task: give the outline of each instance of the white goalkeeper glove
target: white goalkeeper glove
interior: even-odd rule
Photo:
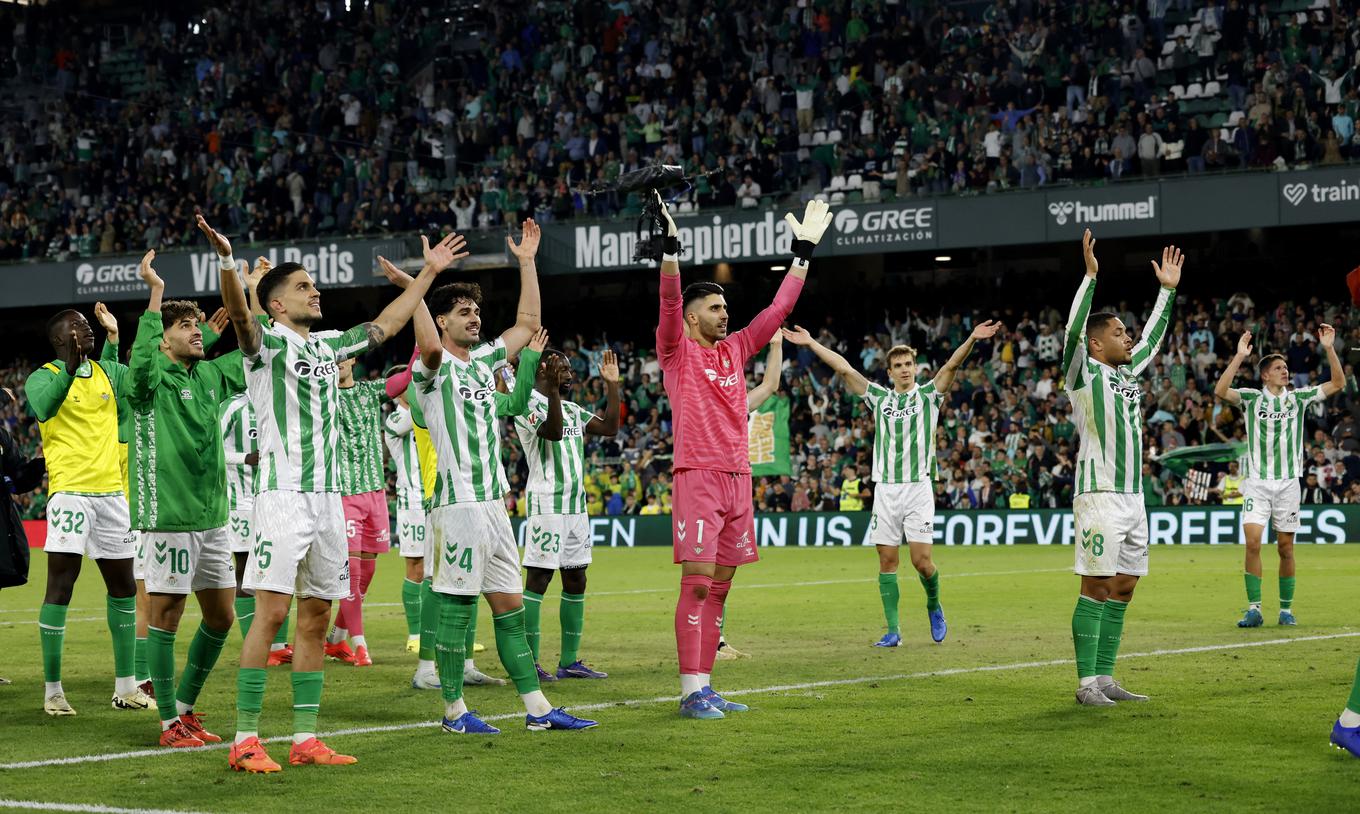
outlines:
[[[806,262],[810,259],[815,247],[831,224],[833,219],[827,203],[821,200],[813,199],[807,203],[803,219],[801,223],[792,213],[787,213],[785,217],[793,236],[792,251],[797,258]]]

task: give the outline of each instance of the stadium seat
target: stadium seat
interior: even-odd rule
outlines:
[[[822,145],[827,143],[827,132],[820,130],[817,131],[812,134],[812,145]]]
[[[1209,81],[1203,87],[1203,96],[1206,98],[1211,98],[1220,95],[1222,91],[1219,81]]]
[[[860,173],[850,174],[846,179],[846,189],[851,190],[858,190],[863,188],[863,178]]]
[[[799,162],[807,162],[810,158],[810,150],[806,147],[800,147],[797,153],[797,158]]]
[[[812,144],[812,135],[805,132],[799,132],[799,145],[804,147]]]
[[[1190,36],[1190,29],[1184,24],[1178,24],[1172,32],[1169,39],[1174,40],[1180,38],[1184,38],[1188,39]]]
[[[1196,99],[1201,98],[1204,94],[1203,86],[1199,83],[1191,83],[1185,90],[1185,99]]]
[[[1222,112],[1218,112],[1210,117],[1206,126],[1211,129],[1221,128],[1227,124],[1228,124],[1228,114]]]
[[[827,136],[827,142],[832,144],[841,143],[843,136],[841,129],[832,129]]]
[[[1178,100],[1185,99],[1186,88],[1182,85],[1172,85],[1168,90],[1168,92],[1172,98]]]
[[[683,213],[692,213],[695,209],[695,205],[689,201],[681,201],[678,206],[678,212]]]
[[[1161,52],[1162,56],[1168,56],[1174,51],[1176,44],[1173,39],[1168,38],[1163,44]]]
[[[847,187],[845,175],[836,175],[831,178],[827,191],[833,192],[838,191],[844,191]]]
[[[1238,110],[1233,112],[1227,117],[1226,124],[1230,127],[1237,127],[1245,116],[1245,112]]]
[[[846,197],[844,192],[833,192],[830,196],[830,205],[839,205],[845,202]]]

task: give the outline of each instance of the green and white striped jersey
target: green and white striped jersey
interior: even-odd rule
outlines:
[[[439,369],[431,371],[419,357],[413,365],[412,377],[415,393],[435,447],[437,474],[429,509],[465,502],[478,502],[501,499],[509,488],[501,457],[501,422],[497,419],[493,366],[508,357],[503,340],[498,339],[471,348],[469,361],[464,362],[444,349]]]
[[[340,442],[338,362],[366,351],[370,343],[364,325],[344,331],[314,331],[305,339],[283,325],[264,326],[260,349],[256,354],[245,358],[247,385],[256,416],[260,459],[259,491],[340,492]]]
[[[408,510],[422,507],[422,478],[415,426],[411,410],[398,404],[383,424],[384,440],[396,470],[396,497],[398,510]]]
[[[257,452],[257,431],[254,413],[248,394],[242,393],[227,401],[223,406],[220,422],[226,465],[226,479],[229,511],[233,511],[253,505],[254,496],[257,491],[258,467],[246,465],[243,458],[251,452]]]
[[[900,393],[870,381],[862,398],[873,412],[875,428],[871,479],[876,483],[930,482],[935,476],[935,431],[938,420],[940,395],[933,382],[915,386],[909,391]]]
[[[1175,289],[1161,288],[1140,339],[1133,348],[1130,363],[1114,368],[1088,357],[1085,327],[1094,296],[1094,280],[1084,276],[1071,309],[1065,335],[1063,371],[1079,438],[1079,449],[1076,474],[1076,494],[1099,492],[1142,494],[1143,412],[1141,406],[1143,392],[1136,379],[1151,362],[1167,330]]]
[[[339,397],[340,441],[341,448],[340,469],[341,491],[345,496],[385,490],[385,478],[382,453],[383,443],[383,426],[382,403],[386,400],[385,381],[356,381],[351,388],[338,388]]]
[[[528,515],[563,514],[580,514],[586,512],[584,459],[585,447],[585,427],[596,414],[573,402],[564,400],[561,404],[563,432],[561,441],[548,441],[537,436],[537,430],[546,419],[548,412],[548,398],[536,390],[532,395],[528,415],[514,418],[514,426],[528,461],[529,477],[527,485]]]
[[[1324,398],[1321,386],[1286,390],[1278,394],[1251,388],[1234,389],[1241,398],[1247,434],[1248,458],[1248,478],[1271,480],[1296,480],[1303,476],[1304,434],[1305,411],[1309,404]]]

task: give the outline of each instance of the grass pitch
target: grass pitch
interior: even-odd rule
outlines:
[[[445,735],[434,724],[442,710],[437,692],[413,691],[400,598],[401,560],[382,557],[365,616],[374,668],[328,664],[320,727],[330,743],[361,760],[354,767],[287,767],[284,741],[269,746],[285,769],[275,776],[230,773],[224,749],[158,750],[155,713],[111,710],[111,664],[101,583],[92,567],[80,579],[68,622],[64,683],[78,717],[55,720],[43,714],[37,613],[45,576],[38,553],[29,586],[0,592],[0,673],[15,683],[0,689],[0,800],[236,813],[312,806],[338,812],[456,809],[484,812],[540,810],[647,811],[701,807],[706,810],[1115,811],[1353,811],[1360,762],[1327,746],[1327,733],[1348,692],[1360,646],[1354,599],[1360,567],[1352,547],[1300,546],[1296,629],[1275,626],[1274,551],[1266,551],[1265,628],[1241,631],[1241,547],[1158,547],[1129,612],[1117,676],[1154,700],[1105,710],[1077,707],[1069,625],[1077,588],[1070,548],[935,548],[950,631],[944,645],[930,642],[921,591],[908,567],[901,577],[905,645],[896,651],[871,648],[882,627],[874,552],[862,549],[765,549],[761,564],[742,569],[728,604],[728,638],[753,659],[717,662],[714,684],[752,706],[752,712],[709,723],[678,719],[672,619],[678,576],[666,549],[599,550],[591,570],[583,656],[611,678],[546,684],[549,700],[602,723],[583,733],[527,733],[514,687],[468,689],[468,703],[506,731],[491,738]],[[234,634],[198,705],[210,729],[231,740],[239,635]],[[292,726],[287,668],[271,668],[262,724],[264,735],[286,735]],[[557,582],[544,602],[544,662],[557,660]],[[500,676],[488,610],[482,605],[478,667]],[[179,665],[199,615],[191,609],[179,635]],[[66,758],[71,762],[16,767]]]

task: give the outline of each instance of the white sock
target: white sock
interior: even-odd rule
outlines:
[[[174,718],[169,720],[162,720],[161,723],[162,731],[168,730],[179,718]]]
[[[704,687],[711,687],[711,674],[703,673],[697,675],[701,689]]]
[[[436,671],[435,661],[422,659],[418,661],[417,673],[430,672]]]
[[[1360,713],[1352,711],[1348,708],[1345,708],[1340,715],[1340,722],[1341,726],[1348,728],[1360,727]]]
[[[452,722],[468,712],[469,711],[462,697],[453,702],[445,704],[445,712],[444,717]]]
[[[540,689],[534,691],[527,693],[521,695],[526,710],[529,714],[537,717],[545,715],[551,711],[552,707]]]
[[[1261,602],[1255,602],[1253,603],[1249,603],[1249,610],[1255,610],[1259,612],[1261,608]]]
[[[1094,676],[1080,678],[1079,687],[1083,688],[1096,685],[1098,679]]]
[[[193,706],[177,700],[176,703],[177,715],[183,715],[192,712]]]
[[[293,744],[300,744],[305,742],[310,739],[315,737],[315,733],[309,732],[299,732],[293,734]]]
[[[344,642],[348,637],[348,630],[336,627],[333,627],[327,637],[327,642],[332,645]]]
[[[116,677],[115,684],[115,691],[118,695],[123,696],[131,695],[137,688],[135,676],[124,676],[122,677]]]
[[[366,647],[366,641],[365,636],[361,635],[357,635],[352,638],[352,642],[355,647]]]
[[[61,680],[54,682],[45,682],[45,694],[47,698],[57,694],[64,694],[64,691]]]
[[[682,698],[690,695],[701,690],[703,686],[700,682],[698,674],[681,674]]]
[[[474,659],[470,658],[466,658],[464,664],[464,668],[465,672],[471,671],[476,669]]]
[[[235,736],[234,741],[235,744],[240,744],[251,738],[258,737],[258,731],[238,731]]]
[[[1098,687],[1107,687],[1114,683],[1112,676],[1108,675],[1099,675],[1095,677],[1095,681]]]
[[[271,643],[270,648],[270,652],[275,652],[283,650],[288,646],[287,643]]]

